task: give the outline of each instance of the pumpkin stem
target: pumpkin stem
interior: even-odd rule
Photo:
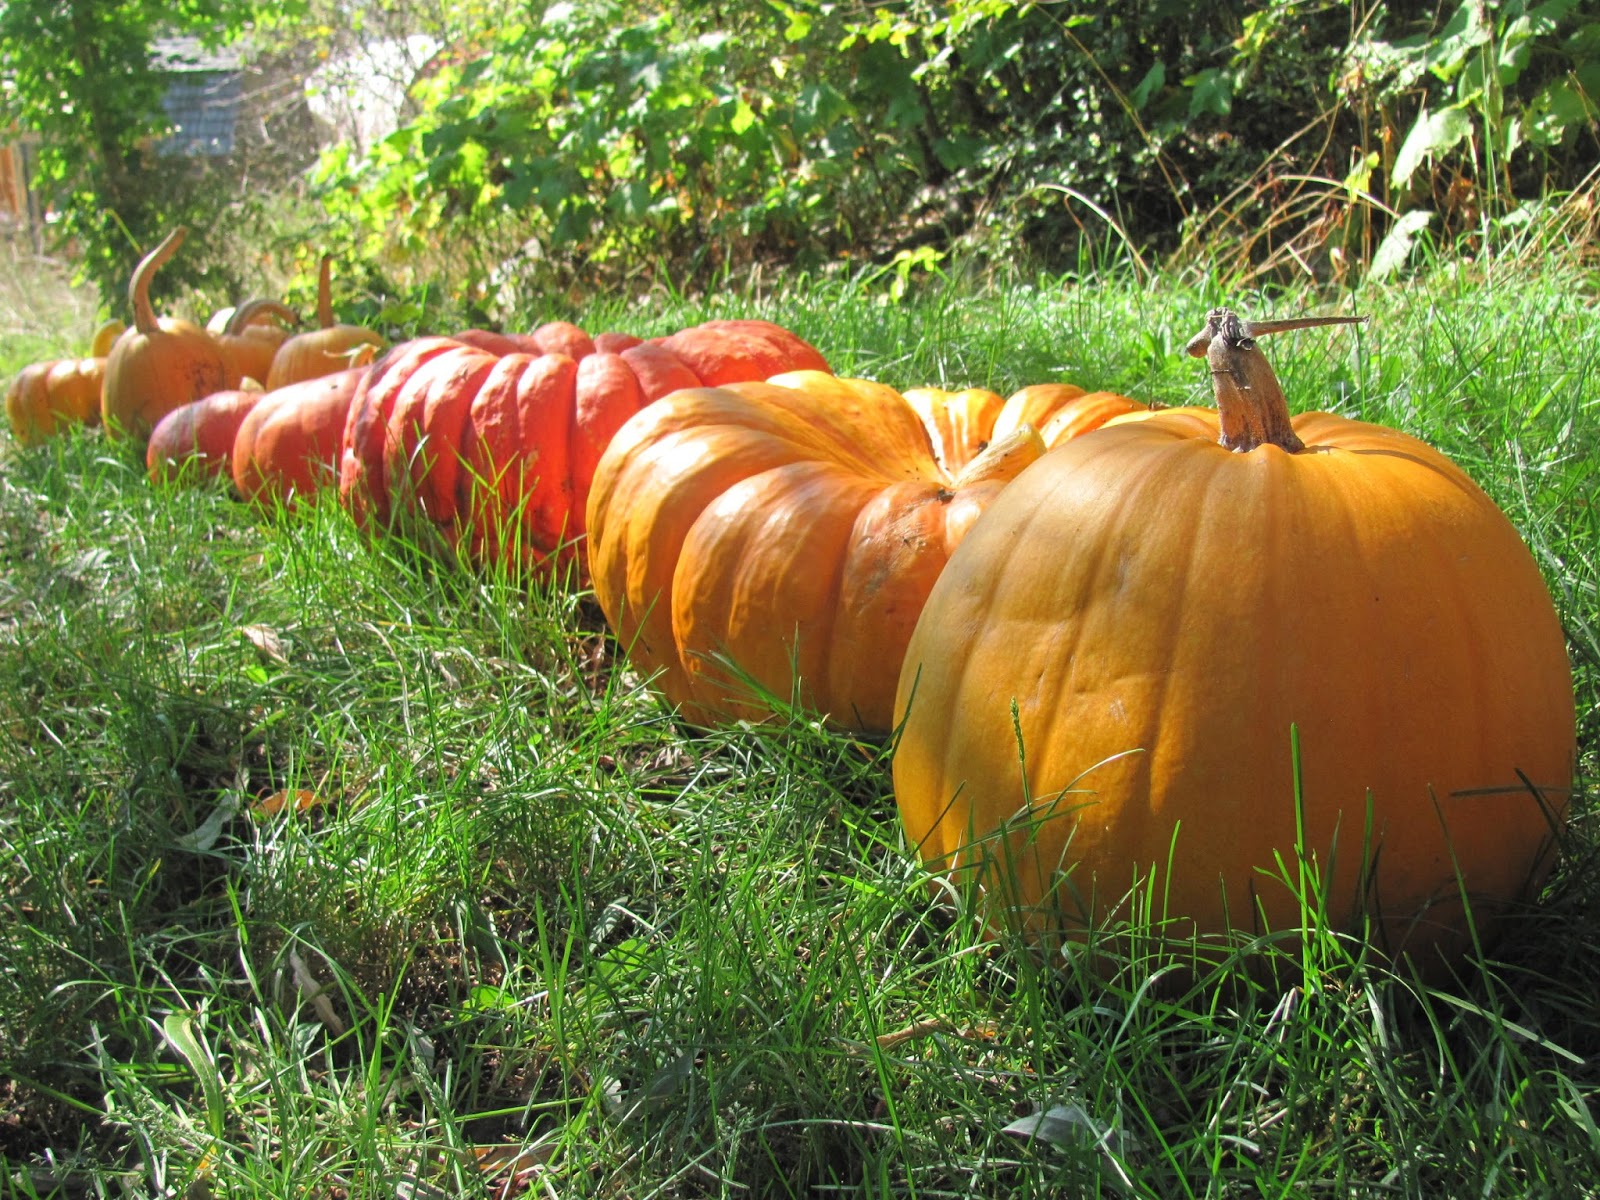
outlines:
[[[1186,345],[1188,355],[1206,358],[1211,369],[1220,427],[1219,443],[1233,452],[1247,452],[1268,443],[1294,454],[1305,446],[1293,429],[1288,405],[1278,380],[1254,339],[1265,334],[1330,325],[1364,322],[1366,317],[1310,317],[1248,323],[1229,309],[1215,309],[1208,313],[1205,328]]]
[[[180,226],[171,231],[160,244],[139,262],[130,280],[128,294],[136,329],[141,333],[148,335],[159,331],[160,327],[149,297],[149,287],[155,272],[171,258],[186,237],[187,228]]]
[[[255,322],[255,318],[263,314],[273,317],[283,324],[293,326],[300,325],[300,319],[294,311],[283,304],[269,299],[252,299],[236,308],[223,330],[226,334],[236,336],[242,334],[247,327]]]
[[[324,254],[320,262],[318,292],[318,317],[320,329],[331,329],[335,324],[331,301],[331,256]]]

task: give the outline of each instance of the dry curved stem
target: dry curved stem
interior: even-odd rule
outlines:
[[[1204,328],[1185,345],[1188,355],[1206,358],[1211,370],[1220,426],[1219,444],[1232,451],[1244,453],[1269,443],[1293,454],[1306,447],[1292,428],[1290,411],[1280,383],[1254,340],[1259,336],[1292,330],[1365,322],[1365,317],[1307,317],[1247,323],[1230,309],[1220,308],[1209,311]]]
[[[291,327],[300,325],[300,318],[291,308],[277,301],[269,299],[252,299],[237,307],[225,326],[224,332],[229,335],[241,335],[250,324],[261,323],[255,319],[264,315],[274,318],[284,325]]]
[[[182,243],[187,233],[186,227],[181,226],[174,228],[160,244],[140,261],[130,279],[128,295],[136,330],[147,335],[159,331],[159,323],[149,298],[149,285],[156,271],[170,259]]]

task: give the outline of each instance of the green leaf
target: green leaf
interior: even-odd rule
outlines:
[[[1192,118],[1209,113],[1224,116],[1231,114],[1232,100],[1232,87],[1227,75],[1219,69],[1210,68],[1184,80],[1185,86],[1192,88],[1189,111]]]
[[[1426,210],[1411,210],[1400,217],[1380,244],[1374,254],[1367,273],[1368,280],[1373,281],[1381,280],[1404,266],[1408,261],[1414,246],[1416,236],[1428,227],[1434,214]]]
[[[197,1032],[193,1014],[185,1011],[173,1011],[163,1020],[162,1030],[164,1037],[186,1062],[199,1081],[206,1106],[206,1125],[212,1136],[221,1139],[225,1130],[225,1107],[221,1079],[210,1051]]]
[[[1136,111],[1143,111],[1153,95],[1157,94],[1166,84],[1166,70],[1164,65],[1158,60],[1146,73],[1130,94],[1130,100]]]
[[[736,135],[741,135],[757,123],[758,118],[749,103],[742,97],[737,101],[733,115],[729,123],[730,131]]]
[[[1574,130],[1579,130],[1600,117],[1600,108],[1591,92],[1568,78],[1561,78],[1546,86],[1530,102],[1521,124],[1523,135],[1532,143],[1546,147],[1553,147],[1562,144]]]
[[[1472,118],[1466,110],[1458,107],[1451,107],[1431,113],[1424,107],[1397,154],[1392,170],[1392,182],[1397,187],[1404,187],[1421,164],[1429,158],[1452,148],[1470,135],[1472,128]]]
[[[807,13],[780,0],[767,0],[769,6],[786,19],[787,23],[784,33],[785,40],[792,43],[802,41],[810,35],[813,22],[811,14]]]

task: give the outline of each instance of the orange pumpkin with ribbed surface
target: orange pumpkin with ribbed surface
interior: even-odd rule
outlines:
[[[293,384],[267,393],[241,423],[231,449],[230,462],[235,485],[244,499],[290,505],[337,481],[342,439],[350,405],[367,370],[358,367]]]
[[[214,338],[193,323],[177,318],[157,318],[149,298],[149,285],[156,271],[172,257],[186,236],[186,229],[178,227],[139,263],[129,283],[129,300],[135,323],[118,337],[108,355],[101,399],[102,418],[109,436],[133,438],[144,444],[155,424],[171,410],[223,389],[227,368]]]
[[[588,506],[590,576],[599,603],[636,664],[695,723],[764,718],[772,711],[760,692],[798,700],[844,726],[878,733],[889,730],[900,657],[932,583],[981,510],[1046,447],[1033,426],[1099,403],[1106,413],[1142,409],[1137,402],[1064,385],[1040,385],[1006,400],[987,390],[917,389],[904,395],[875,382],[798,372],[755,383],[681,391],[642,411],[616,435],[600,464]]]
[[[268,391],[369,363],[383,347],[384,339],[376,332],[361,326],[336,321],[331,298],[331,259],[324,255],[319,265],[317,314],[318,328],[290,336],[279,345],[272,359],[264,382]]]
[[[1543,877],[1574,775],[1574,697],[1563,632],[1540,571],[1512,524],[1468,476],[1428,445],[1397,431],[1323,413],[1293,416],[1253,337],[1304,323],[1249,325],[1218,309],[1190,349],[1209,358],[1219,409],[1161,413],[1065,443],[1010,485],[956,551],[929,597],[907,651],[896,701],[895,791],[907,838],[932,866],[985,896],[993,919],[1060,934],[1131,915],[1153,897],[1161,934],[1227,939],[1233,931],[1295,935],[1309,909],[1346,931],[1369,928],[1380,947],[1438,963],[1470,945],[1460,897],[1464,889],[1480,932]]]
[[[423,338],[394,347],[369,370],[351,406],[341,456],[340,493],[361,523],[382,528],[399,509],[417,509],[475,558],[576,562],[574,543],[584,534],[584,507],[597,463],[615,431],[643,407],[674,390],[798,369],[827,370],[820,353],[796,335],[768,321],[714,321],[647,342],[621,333],[591,337],[567,322],[552,322],[528,334],[506,335],[472,331],[453,337]]]
[[[33,446],[74,426],[98,424],[100,417],[100,399],[106,360],[100,356],[78,359],[65,359],[32,364],[23,368],[11,381],[5,397],[5,410],[15,437],[22,446]]]
[[[204,329],[178,317],[158,317],[150,303],[150,281],[183,243],[188,231],[180,226],[140,261],[128,283],[128,304],[133,310],[133,325],[118,336],[106,358],[106,383],[101,390],[101,418],[110,437],[129,437],[146,443],[156,422],[181,405],[221,390],[228,371],[216,342]]]

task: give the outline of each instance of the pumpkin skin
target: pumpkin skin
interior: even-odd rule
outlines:
[[[634,413],[672,391],[738,375],[827,368],[820,354],[796,335],[766,321],[717,321],[648,341],[609,333],[593,339],[572,324],[554,321],[527,334],[506,335],[469,331],[452,338],[423,338],[395,347],[371,368],[351,406],[341,454],[340,495],[362,526],[382,529],[400,512],[419,511],[474,560],[582,566],[575,544],[583,535],[587,495],[600,457],[614,434]]]
[[[99,356],[79,359],[65,359],[32,364],[23,368],[10,382],[5,399],[5,409],[14,436],[21,446],[32,447],[74,426],[99,424],[100,396],[107,361]]]
[[[359,367],[296,383],[266,394],[241,423],[229,456],[235,485],[243,498],[263,503],[276,502],[288,507],[336,481],[342,439],[350,404],[367,371]]]
[[[1261,376],[1223,399],[1239,360],[1212,351],[1220,410],[1161,413],[1065,443],[1012,483],[957,550],[929,597],[907,651],[894,711],[904,723],[892,770],[907,839],[935,869],[982,890],[998,920],[1069,936],[1089,923],[1129,916],[1128,889],[1147,876],[1176,936],[1298,930],[1302,913],[1277,864],[1297,873],[1291,724],[1299,731],[1305,851],[1323,873],[1329,923],[1357,931],[1368,918],[1377,948],[1435,968],[1469,948],[1454,866],[1458,862],[1479,929],[1540,881],[1574,773],[1574,697],[1562,629],[1537,566],[1510,522],[1466,474],[1428,445],[1397,431],[1321,413],[1239,421],[1237,400],[1266,392]],[[1246,427],[1275,433],[1251,449],[1230,450],[1218,440]]]
[[[224,390],[177,408],[162,418],[153,429],[146,447],[147,471],[152,482],[162,483],[182,478],[192,482],[230,474],[232,449],[239,427],[265,394],[260,385],[251,380],[252,386]]]
[[[1031,423],[1085,402],[1083,390],[1064,384],[1027,389],[1008,402],[989,390],[919,389],[904,396],[879,383],[797,371],[767,381],[679,392],[644,410],[619,431],[601,461],[588,507],[590,577],[597,599],[630,657],[693,724],[768,717],[771,709],[744,677],[782,699],[797,695],[801,703],[846,727],[880,734],[889,730],[900,659],[924,600],[952,551],[985,506],[1046,448]],[[1143,407],[1121,397],[1106,403],[1107,412]]]
[[[110,437],[127,437],[145,444],[154,425],[171,410],[223,389],[227,371],[221,352],[210,334],[184,319],[156,317],[147,294],[153,274],[174,254],[186,236],[186,228],[178,227],[138,265],[129,284],[129,299],[135,323],[118,337],[108,355],[101,398],[102,418]]]
[[[320,261],[318,292],[318,328],[289,337],[277,348],[264,381],[269,392],[297,382],[316,378],[370,363],[385,344],[380,335],[364,327],[336,322],[332,308],[330,258],[325,255]]]

